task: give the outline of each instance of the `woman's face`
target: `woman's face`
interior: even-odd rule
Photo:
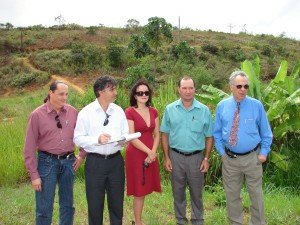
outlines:
[[[135,97],[137,101],[137,103],[139,103],[146,104],[146,103],[149,99],[150,92],[149,91],[148,87],[145,85],[142,85],[138,86],[136,90]]]

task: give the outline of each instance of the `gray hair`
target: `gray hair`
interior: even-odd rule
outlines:
[[[248,81],[248,75],[243,71],[235,71],[230,75],[229,80],[229,84],[232,84],[230,85],[234,84],[234,81],[237,76],[241,76],[246,78]]]

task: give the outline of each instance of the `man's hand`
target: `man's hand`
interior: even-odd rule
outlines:
[[[78,156],[77,155],[75,162],[73,163],[73,167],[76,172],[77,170],[80,166],[84,160],[82,157]]]
[[[172,172],[172,164],[170,158],[166,158],[164,161],[164,165],[165,169],[169,172]]]
[[[258,155],[258,160],[262,163],[263,163],[267,160],[267,156],[263,155],[258,154],[260,155]]]
[[[42,191],[42,182],[40,178],[33,180],[32,181],[32,186],[34,190],[38,191]]]
[[[111,136],[111,135],[104,133],[100,135],[98,139],[98,143],[100,144],[104,144],[108,142],[110,140]]]
[[[209,164],[208,160],[204,160],[206,159],[202,160],[200,167],[200,171],[203,172],[207,172],[209,168]]]

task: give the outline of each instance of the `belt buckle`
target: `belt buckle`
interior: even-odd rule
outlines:
[[[74,153],[71,153],[67,155],[66,158],[68,161],[69,159],[69,157]]]
[[[104,159],[107,159],[108,157],[108,155],[105,155]]]
[[[226,152],[229,157],[232,158],[237,158],[237,155],[232,153],[231,151],[228,151]]]

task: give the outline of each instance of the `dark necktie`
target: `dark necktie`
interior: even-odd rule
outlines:
[[[238,139],[238,135],[237,137],[238,132],[238,128],[240,116],[240,104],[238,101],[237,106],[237,107],[234,114],[233,121],[230,133],[229,140],[229,145],[233,147],[234,146],[236,146]]]

